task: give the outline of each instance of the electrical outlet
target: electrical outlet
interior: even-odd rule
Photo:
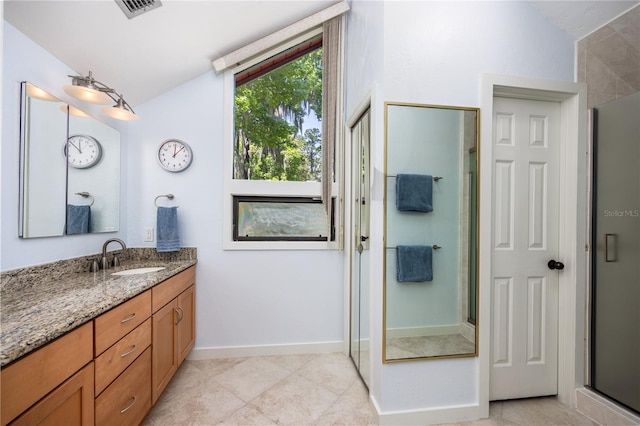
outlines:
[[[144,230],[144,242],[153,242],[154,240],[154,228],[152,227],[145,227]]]

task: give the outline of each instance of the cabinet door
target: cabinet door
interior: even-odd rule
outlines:
[[[16,419],[13,425],[49,425],[54,426],[63,425],[67,426],[84,425],[94,425],[94,364],[92,362],[83,368],[22,415]]]
[[[191,287],[179,295],[177,299],[177,308],[178,320],[177,327],[178,361],[179,365],[183,362],[187,355],[194,345],[195,341],[195,287],[193,284]]]
[[[93,322],[89,322],[59,338],[19,360],[2,369],[0,373],[0,383],[1,398],[0,417],[3,425],[8,423],[55,389],[92,360],[93,356]]]
[[[177,314],[176,315],[177,300],[175,299],[153,314],[152,335],[152,404],[155,404],[160,395],[171,379],[176,371],[178,366],[178,360],[176,324]]]

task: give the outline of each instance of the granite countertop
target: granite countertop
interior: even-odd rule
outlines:
[[[196,258],[182,259],[134,259],[123,261],[119,267],[99,271],[95,273],[79,271],[69,272],[60,276],[51,274],[30,279],[38,282],[34,285],[8,286],[2,287],[0,310],[0,366],[4,366],[62,335],[70,331],[178,273],[196,264]],[[121,270],[155,266],[164,266],[164,270],[139,275],[115,276],[110,274]]]

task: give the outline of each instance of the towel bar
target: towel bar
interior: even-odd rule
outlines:
[[[159,207],[157,203],[157,200],[160,198],[165,197],[169,199],[169,200],[173,200],[175,196],[173,196],[175,195],[170,193],[168,194],[159,195],[154,199],[154,203],[156,207]],[[180,206],[175,206],[178,207]]]
[[[444,179],[444,178],[439,176],[435,176],[434,175],[433,180],[437,182],[442,179]],[[387,175],[387,177],[391,177],[394,178],[398,176],[396,175]]]
[[[434,245],[432,246],[433,250],[438,250],[442,248],[443,247],[436,245]],[[390,247],[386,247],[386,249],[397,249],[397,247],[393,246],[388,246]]]

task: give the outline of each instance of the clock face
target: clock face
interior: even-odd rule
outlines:
[[[68,165],[80,169],[92,167],[99,162],[102,156],[102,148],[99,142],[91,136],[79,134],[70,136],[64,147],[64,153],[67,159]]]
[[[179,172],[188,168],[192,160],[192,151],[188,144],[182,141],[175,139],[171,139],[162,143],[158,151],[158,159],[161,166],[165,169],[172,172]]]

